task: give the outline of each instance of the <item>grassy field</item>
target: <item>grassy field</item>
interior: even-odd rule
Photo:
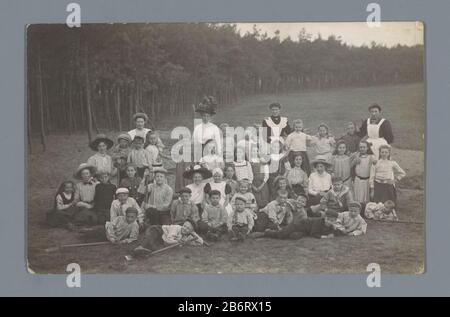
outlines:
[[[319,240],[308,238],[297,241],[249,240],[238,246],[225,241],[217,243],[210,247],[183,247],[144,261],[126,261],[124,257],[132,246],[100,246],[76,250],[68,250],[48,254],[43,250],[54,245],[81,242],[77,235],[62,229],[49,229],[45,224],[45,213],[52,205],[53,196],[59,183],[70,176],[80,162],[84,162],[93,153],[87,148],[87,135],[49,135],[47,151],[42,153],[37,139],[32,139],[33,153],[28,156],[28,263],[31,270],[37,273],[65,273],[66,264],[74,262],[79,263],[85,273],[268,273],[341,273],[364,272],[368,263],[375,262],[380,264],[383,272],[396,273],[421,273],[424,269],[424,226],[423,191],[424,159],[422,134],[424,130],[423,86],[416,84],[403,86],[347,89],[272,96],[257,96],[243,100],[239,103],[220,110],[215,122],[230,122],[244,126],[260,120],[267,112],[265,104],[278,99],[284,106],[284,113],[290,117],[297,117],[295,107],[299,107],[298,116],[303,118],[307,127],[313,128],[320,121],[327,121],[336,133],[340,134],[349,119],[358,120],[366,115],[367,104],[376,101],[384,105],[386,116],[393,121],[396,143],[392,156],[406,171],[408,176],[399,184],[399,206],[397,210],[400,220],[412,223],[369,223],[367,235],[360,237],[345,237],[328,240]],[[190,117],[164,119],[158,126],[164,141],[169,144],[167,129],[172,126],[193,124]],[[115,137],[116,132],[108,134]],[[174,182],[171,176],[169,183]]]

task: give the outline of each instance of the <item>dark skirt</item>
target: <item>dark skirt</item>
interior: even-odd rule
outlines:
[[[171,220],[170,211],[160,211],[155,208],[148,208],[145,213],[145,220],[147,224],[154,225],[169,225],[171,224]]]
[[[69,223],[70,223],[74,220],[74,216],[77,212],[78,211],[77,207],[73,206],[65,210],[52,210],[46,213],[47,222],[50,227],[64,227]]]
[[[385,184],[379,183],[375,181],[374,184],[374,202],[379,203],[379,202],[383,203],[387,201],[387,200],[391,200],[396,204],[397,199],[397,195],[395,186],[390,184]]]

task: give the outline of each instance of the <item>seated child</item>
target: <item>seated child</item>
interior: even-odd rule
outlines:
[[[339,214],[336,223],[335,229],[337,234],[340,235],[358,236],[366,233],[367,224],[360,214],[361,210],[361,205],[357,202],[350,202],[348,208],[349,206],[349,211],[346,211]]]
[[[309,218],[300,218],[287,226],[278,231],[276,230],[266,230],[264,233],[264,237],[268,237],[278,239],[299,239],[307,236],[317,238],[330,238],[334,236],[334,228],[338,215],[339,214],[333,211],[327,211],[323,217]]]
[[[74,200],[77,211],[73,219],[75,224],[84,225],[94,225],[97,223],[97,219],[96,214],[94,210],[94,206],[95,188],[98,182],[93,176],[96,171],[95,167],[86,163],[82,163],[78,168],[75,174],[74,173],[74,178],[82,180],[75,185],[75,195]]]
[[[191,197],[191,201],[197,206],[199,212],[200,218],[202,213],[206,198],[205,197],[206,195],[204,190],[207,183],[203,180],[211,178],[212,174],[209,170],[199,165],[194,165],[183,173],[183,177],[186,179],[191,179],[192,183],[186,186],[192,191]]]
[[[353,201],[352,194],[350,190],[347,186],[343,184],[343,181],[341,177],[333,177],[332,182],[332,188],[327,192],[325,194],[320,201],[320,204],[313,206],[311,206],[311,210],[314,216],[322,216],[324,212],[328,210],[332,210],[336,212],[342,212],[348,210],[348,204]]]
[[[367,203],[364,214],[367,219],[382,220],[394,221],[398,221],[398,218],[395,211],[395,204],[392,200],[387,200],[384,204],[380,202],[380,203],[371,202]]]
[[[48,224],[52,227],[65,227],[70,229],[74,226],[71,223],[75,214],[76,214],[77,210],[75,206],[74,196],[74,190],[75,184],[71,181],[64,181],[60,186],[55,196],[54,206],[53,210],[49,211],[47,214],[47,220]]]
[[[120,183],[120,187],[128,188],[129,192],[129,196],[134,199],[140,204],[142,203],[143,197],[138,191],[139,186],[142,180],[138,175],[137,177],[137,168],[136,164],[132,163],[128,163],[126,169],[126,177],[122,179]]]
[[[202,219],[199,223],[198,229],[199,233],[205,233],[208,239],[215,241],[219,239],[220,235],[227,232],[227,228],[228,214],[224,207],[220,204],[221,194],[218,190],[212,190],[209,194],[210,203],[206,205],[202,214]]]
[[[291,185],[286,177],[282,176],[276,176],[273,182],[273,187],[271,190],[272,196],[271,194],[272,198],[271,200],[276,200],[278,193],[279,190],[287,191],[288,193],[288,198],[291,199],[295,199],[296,195],[293,191]]]
[[[188,220],[182,225],[152,225],[147,228],[141,245],[134,250],[134,255],[146,255],[158,249],[163,245],[184,244],[198,246],[203,244],[203,240],[195,231],[195,224]]]
[[[293,214],[292,206],[287,203],[288,199],[288,195],[287,191],[283,190],[278,190],[276,200],[271,201],[266,207],[260,210],[257,214],[257,218],[255,222],[254,231],[258,232],[262,232],[267,229],[280,230],[282,225],[283,226],[287,225],[292,222]]]
[[[137,217],[139,225],[142,226],[144,221],[144,214],[142,210],[137,203],[133,198],[129,197],[129,192],[127,188],[118,188],[116,191],[116,199],[111,203],[110,214],[110,222],[114,223],[116,218],[120,216],[126,216],[125,212],[130,206],[138,210],[138,215]]]
[[[171,223],[174,224],[181,225],[187,220],[189,220],[196,224],[200,220],[198,208],[197,208],[196,204],[191,201],[191,196],[192,192],[189,188],[185,187],[178,191],[179,198],[173,201],[171,208]]]
[[[247,236],[251,231],[254,225],[254,221],[252,213],[246,207],[246,200],[242,197],[236,197],[234,205],[234,209],[230,216],[228,217],[228,221],[227,225],[230,236],[230,241],[244,241]]]
[[[251,186],[249,181],[246,179],[242,179],[244,180],[239,181],[239,191],[235,193],[235,194],[231,199],[230,204],[233,206],[235,202],[236,198],[241,197],[239,198],[243,198],[246,202],[246,206],[249,210],[254,216],[256,219],[256,214],[257,208],[256,199],[252,192],[250,190]]]
[[[110,220],[110,210],[112,202],[115,198],[116,186],[109,181],[110,173],[104,170],[97,173],[97,179],[101,182],[95,187],[94,204],[95,208],[94,208],[97,218],[97,224],[103,225]]]
[[[139,231],[139,225],[137,221],[138,214],[138,210],[133,207],[128,207],[125,212],[126,216],[119,216],[113,221],[109,221],[105,223],[106,236],[108,240],[113,243],[119,243],[123,244],[126,243],[130,243],[138,239]]]

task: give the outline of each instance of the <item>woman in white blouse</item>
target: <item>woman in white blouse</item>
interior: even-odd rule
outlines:
[[[325,159],[320,157],[316,157],[316,159],[312,163],[313,168],[314,166],[315,171],[310,174],[309,179],[308,191],[309,197],[308,204],[310,206],[319,204],[321,199],[325,194],[332,186],[332,182],[331,175],[325,170],[330,167],[330,163]]]
[[[217,104],[214,97],[205,97],[202,103],[201,103],[196,107],[195,112],[201,114],[201,122],[195,126],[193,133],[194,155],[194,159],[197,163],[204,155],[203,150],[206,144],[209,140],[213,140],[216,145],[216,154],[222,156],[222,142],[221,131],[215,124],[211,122],[212,116],[216,114],[216,106]]]

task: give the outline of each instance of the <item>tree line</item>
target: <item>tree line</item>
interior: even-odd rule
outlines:
[[[423,81],[423,45],[387,47],[373,43],[369,46],[356,47],[345,44],[339,37],[331,36],[324,40],[320,35],[314,38],[304,29],[300,30],[296,39],[281,39],[278,31],[271,37],[254,27],[253,31],[240,35],[234,24],[187,23],[153,24],[84,24],[79,28],[70,28],[62,24],[30,25],[27,30],[27,81],[28,129],[29,137],[33,134],[40,134],[45,149],[45,135],[54,132],[72,133],[78,131],[87,131],[90,138],[99,129],[126,130],[132,127],[132,114],[138,111],[144,111],[150,115],[154,123],[164,117],[192,112],[192,105],[200,101],[204,95],[214,95],[222,106],[236,102],[240,97],[260,93],[277,93],[310,89],[323,89],[350,86],[364,86]]]

